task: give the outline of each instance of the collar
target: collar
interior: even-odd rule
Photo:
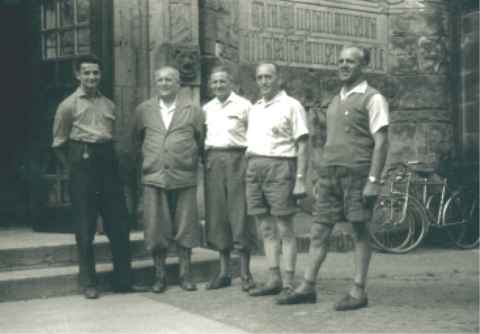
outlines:
[[[169,107],[166,106],[162,99],[158,99],[158,104],[161,110],[164,110],[169,113],[175,111],[177,103],[176,98],[173,104]]]
[[[340,92],[340,96],[341,100],[343,100],[353,93],[365,94],[366,90],[367,90],[368,84],[366,80],[364,80],[351,89],[350,91],[346,92],[344,87],[343,86]]]
[[[266,107],[273,104],[277,102],[283,98],[287,95],[285,91],[284,90],[280,90],[271,100],[267,101],[266,102],[264,98],[262,98],[255,104],[264,104],[265,108]]]
[[[75,91],[76,96],[83,98],[87,97],[87,95],[84,89],[80,86]],[[95,96],[96,97],[98,97],[103,96],[99,90],[97,90]]]
[[[236,94],[232,91],[225,101],[223,102],[221,101],[216,97],[214,100],[216,104],[221,106],[223,107],[232,102],[234,102],[235,98],[236,98]]]

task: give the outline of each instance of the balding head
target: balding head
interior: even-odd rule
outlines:
[[[180,88],[180,76],[179,72],[175,67],[166,66],[158,69],[155,73],[155,81],[157,88],[157,93],[159,98],[166,101],[174,100]]]

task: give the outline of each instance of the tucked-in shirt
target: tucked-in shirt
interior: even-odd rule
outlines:
[[[299,101],[289,96],[282,90],[272,99],[268,101],[261,99],[251,108],[249,115],[247,138],[248,147],[247,152],[252,154],[275,157],[296,157],[296,141],[301,137],[308,134],[305,110]]]
[[[159,108],[162,119],[166,128],[168,129],[170,125],[173,114],[175,112],[176,108],[176,102],[174,102],[171,106],[167,107],[163,101],[164,100],[159,99]]]
[[[367,103],[366,107],[369,113],[369,123],[370,133],[373,134],[383,127],[389,125],[389,110],[388,103],[384,97],[379,93],[372,96]],[[367,89],[368,85],[367,81],[363,81],[349,91],[347,93],[344,88],[341,89],[340,94],[340,99],[343,101],[350,95],[353,93],[365,94]]]
[[[250,101],[232,92],[226,100],[222,102],[217,98],[213,99],[204,106],[203,110],[205,114],[207,128],[206,143],[206,148],[213,148],[247,147],[246,133],[248,122],[248,116],[251,105]]]
[[[79,141],[90,143],[100,143],[109,141],[113,139],[114,124],[115,116],[115,106],[113,102],[100,93],[93,97],[88,97],[80,86],[76,91],[61,102],[56,112],[53,127],[53,140],[52,147],[59,147],[65,144],[69,139]]]

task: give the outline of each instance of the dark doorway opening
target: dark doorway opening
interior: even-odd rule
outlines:
[[[30,103],[32,95],[30,63],[29,28],[27,17],[28,12],[24,1],[0,0],[0,40],[3,46],[0,55],[0,67],[2,75],[0,82],[0,89],[1,95],[0,106],[0,226],[15,226],[27,224],[27,215],[28,201],[26,181],[26,164],[27,138],[29,123]]]

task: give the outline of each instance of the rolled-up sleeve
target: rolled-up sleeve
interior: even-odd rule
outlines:
[[[292,131],[294,139],[297,140],[306,135],[308,135],[309,132],[307,127],[306,114],[305,110],[301,104],[297,102],[293,104],[292,109]]]
[[[380,94],[374,94],[370,99],[366,107],[369,112],[369,126],[371,134],[375,134],[378,130],[384,127],[389,125],[390,122],[389,109],[388,103],[384,97]]]
[[[71,104],[64,101],[58,107],[55,115],[53,127],[53,138],[52,147],[55,148],[63,146],[67,142],[69,138],[72,127],[73,121],[73,112]]]

